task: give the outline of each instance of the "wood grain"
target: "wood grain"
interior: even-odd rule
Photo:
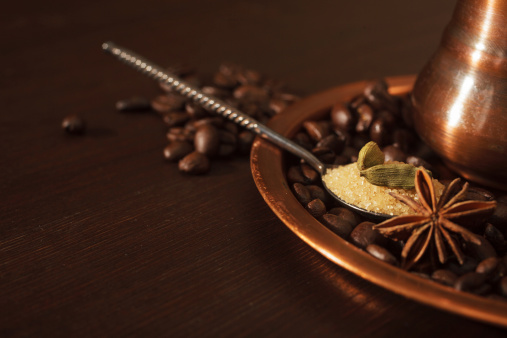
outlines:
[[[290,87],[304,95],[351,81],[418,72],[438,43],[442,31],[451,14],[455,2],[436,1],[276,1],[151,1],[141,2],[109,0],[98,3],[53,1],[50,5],[32,1],[9,3],[1,15],[0,92],[3,107],[0,126],[0,197],[0,336],[372,336],[383,336],[506,335],[500,329],[430,308],[388,292],[330,263],[285,228],[264,203],[252,180],[247,157],[214,162],[210,175],[196,178],[179,174],[175,165],[164,163],[165,129],[155,115],[125,115],[113,110],[116,100],[135,95],[155,96],[157,86],[100,52],[101,42],[111,40],[135,50],[161,64],[183,63],[196,66],[202,73],[211,73],[225,60],[239,63],[289,83]],[[69,137],[60,130],[61,119],[72,112],[84,116],[90,129],[84,137]]]

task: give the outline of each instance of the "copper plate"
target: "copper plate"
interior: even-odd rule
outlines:
[[[450,288],[414,275],[380,261],[336,235],[310,215],[294,196],[286,179],[284,165],[284,154],[275,146],[264,140],[257,138],[254,143],[251,154],[251,168],[255,183],[267,204],[289,229],[328,259],[342,267],[378,285],[409,298],[434,307],[482,321],[507,327],[507,304],[501,301],[484,298]],[[269,126],[284,136],[290,137],[298,131],[304,120],[324,117],[331,105],[337,102],[345,102],[354,96],[360,94],[368,81],[361,81],[333,88],[301,100],[270,121]],[[402,94],[411,91],[416,76],[403,76],[387,78],[391,94]]]

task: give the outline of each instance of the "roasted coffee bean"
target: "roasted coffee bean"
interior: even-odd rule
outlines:
[[[322,218],[323,222],[329,229],[342,238],[347,239],[351,232],[353,227],[350,223],[336,215],[330,213],[326,213]]]
[[[330,135],[330,128],[328,123],[321,121],[304,121],[303,126],[306,131],[310,137],[313,141],[317,142],[321,140],[325,137],[329,135]]]
[[[360,220],[359,216],[353,212],[348,209],[341,207],[336,207],[329,210],[329,213],[333,214],[344,220],[352,225],[352,227],[356,227]]]
[[[118,111],[125,112],[139,112],[151,110],[151,102],[147,99],[143,97],[136,96],[130,98],[118,101],[117,101],[115,106]]]
[[[502,252],[506,250],[507,248],[507,243],[503,234],[498,228],[489,223],[487,223],[484,234],[484,236],[491,244],[495,249],[498,252]]]
[[[226,89],[217,87],[215,86],[203,86],[201,89],[201,90],[204,94],[214,96],[218,98],[223,99],[229,96],[230,95],[230,91]]]
[[[272,98],[269,102],[269,108],[274,114],[278,114],[280,113],[288,106],[287,102],[281,99],[276,98]]]
[[[151,107],[157,112],[161,114],[165,114],[171,111],[176,111],[182,109],[186,99],[180,95],[176,94],[168,93],[169,94],[160,95],[154,98],[151,102]]]
[[[476,258],[466,256],[463,264],[458,264],[460,263],[455,260],[451,260],[446,264],[446,268],[455,273],[458,275],[462,275],[469,272],[474,272],[479,262],[480,261]]]
[[[86,129],[86,122],[82,118],[75,114],[72,114],[65,117],[62,122],[62,127],[65,131],[67,133],[73,135],[80,135],[85,133]]]
[[[412,130],[412,132],[406,129],[402,128],[398,128],[394,130],[392,139],[393,145],[394,146],[402,150],[403,152],[408,153],[410,152],[416,142],[415,136],[414,135]]]
[[[469,272],[457,278],[454,284],[454,288],[457,290],[462,291],[475,292],[485,283],[487,279],[486,275],[479,273],[473,272]]]
[[[366,132],[369,130],[370,126],[373,121],[374,117],[374,112],[372,108],[367,104],[362,104],[357,108],[358,118],[357,123],[355,128],[357,132],[361,133],[362,132]]]
[[[336,103],[331,109],[330,115],[332,124],[334,128],[339,130],[348,132],[353,130],[357,123],[357,117],[356,113],[349,110],[346,106],[341,103]]]
[[[210,156],[217,154],[220,142],[220,137],[217,128],[210,124],[205,124],[197,129],[194,139],[194,146],[196,151],[205,155]]]
[[[170,112],[163,115],[163,119],[164,123],[170,127],[180,126],[185,124],[190,118],[190,117],[187,113],[183,112]]]
[[[187,102],[185,105],[185,110],[189,116],[191,118],[196,119],[200,119],[205,117],[208,116],[208,112],[203,108],[195,103],[191,102]]]
[[[363,134],[355,134],[351,139],[350,146],[359,151],[370,141],[370,138],[367,136]]]
[[[173,127],[171,128],[170,128],[166,135],[168,140],[171,141],[188,141],[193,143],[194,136],[194,132],[186,128],[178,127]]]
[[[490,244],[488,240],[481,236],[476,237],[479,239],[480,243],[479,245],[472,243],[471,242],[467,243],[467,253],[474,257],[478,258],[479,260],[483,260],[490,257],[494,257],[496,256],[496,252],[492,245]]]
[[[224,157],[230,156],[235,153],[237,146],[237,140],[236,136],[232,133],[228,131],[224,130],[219,130],[219,135],[220,143],[218,153],[219,156]]]
[[[355,245],[362,249],[366,249],[367,246],[371,244],[377,244],[381,245],[386,243],[386,238],[384,237],[377,231],[373,229],[373,223],[367,221],[359,224],[354,228],[350,235],[350,241]]]
[[[299,183],[294,183],[292,187],[293,187],[294,194],[301,204],[306,205],[312,200],[309,190],[303,184]]]
[[[327,136],[322,138],[316,145],[316,147],[326,147],[330,149],[336,154],[338,154],[342,152],[345,146],[345,138],[341,137],[336,134],[331,134]]]
[[[261,83],[262,79],[262,75],[257,71],[249,69],[241,69],[237,74],[237,79],[241,84],[248,85],[258,85]]]
[[[241,154],[249,154],[252,144],[255,138],[255,134],[249,131],[245,130],[241,131],[238,135],[238,149]]]
[[[207,173],[210,169],[210,162],[207,156],[201,153],[194,151],[182,158],[179,162],[178,167],[180,171],[185,173],[198,175]]]
[[[364,95],[368,102],[376,109],[385,109],[389,111],[398,113],[398,104],[395,98],[388,93],[388,87],[385,81],[381,80],[376,83],[366,87],[364,91]]]
[[[300,98],[299,96],[292,93],[284,92],[274,92],[273,95],[274,98],[278,98],[288,103],[289,104],[293,103],[299,100]]]
[[[491,257],[483,260],[477,265],[475,272],[485,274],[489,276],[495,273],[500,263],[500,259],[497,257]]]
[[[290,166],[287,172],[287,178],[290,183],[302,183],[302,184],[306,183],[306,180],[301,171],[301,169],[299,165],[293,165],[295,166]]]
[[[428,170],[432,172],[434,171],[433,167],[426,161],[421,158],[414,156],[407,156],[405,162],[412,165],[416,167],[421,167],[421,166]]]
[[[499,229],[505,233],[506,233],[507,229],[507,201],[505,202],[501,199],[497,200],[497,206],[493,214],[488,220],[491,224],[495,225]]]
[[[305,163],[302,163],[301,166],[301,171],[304,177],[305,177],[305,181],[309,183],[313,183],[317,182],[320,178],[320,176],[315,169],[314,169],[309,165]]]
[[[209,117],[203,118],[193,121],[192,120],[192,124],[195,129],[196,130],[202,126],[207,125],[212,125],[219,128],[223,126],[224,122],[224,119],[218,116],[213,116],[215,117]]]
[[[491,201],[495,199],[495,198],[494,194],[487,190],[486,189],[470,185],[467,191],[465,199],[470,200]]]
[[[308,185],[306,186],[310,194],[311,198],[314,199],[318,199],[324,202],[324,204],[328,204],[330,201],[329,195],[327,193],[324,189],[316,185]]]
[[[407,158],[406,154],[400,149],[399,148],[392,145],[390,145],[385,147],[381,150],[384,152],[385,157],[385,161],[394,161],[405,162]]]
[[[193,147],[192,146],[189,142],[183,141],[171,141],[164,149],[164,156],[167,160],[172,161],[177,161],[179,160],[193,151]]]
[[[376,244],[370,244],[366,247],[366,251],[372,255],[374,257],[382,261],[392,265],[399,265],[397,260],[395,256],[390,253],[387,249]]]
[[[369,129],[369,135],[371,140],[377,143],[380,147],[384,146],[389,143],[390,143],[392,135],[392,127],[386,119],[381,117],[377,117],[372,123]]]
[[[326,147],[316,147],[311,150],[312,153],[322,162],[326,164],[330,164],[334,163],[336,155],[335,154],[332,150]]]
[[[269,98],[268,92],[264,89],[253,85],[246,84],[238,87],[233,91],[233,96],[237,99],[244,102],[255,103],[259,104],[260,103],[266,103]]]
[[[458,275],[453,272],[449,270],[443,269],[438,269],[433,272],[431,276],[432,279],[442,284],[449,286],[453,286],[455,283],[458,277]]]
[[[358,95],[348,102],[348,104],[349,108],[353,110],[357,110],[358,107],[366,102],[366,97],[365,99],[364,95]]]
[[[238,81],[234,73],[228,73],[218,72],[214,74],[213,79],[213,83],[220,87],[231,89],[235,87],[238,83]]]
[[[314,218],[319,218],[322,216],[326,213],[326,207],[323,201],[322,201],[318,199],[314,199],[307,204],[306,208]]]

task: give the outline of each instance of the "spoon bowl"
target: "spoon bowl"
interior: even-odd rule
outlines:
[[[327,171],[338,166],[335,165],[327,165],[323,163],[310,152],[291,140],[283,136],[246,114],[229,105],[217,98],[204,93],[198,88],[182,80],[176,76],[167,72],[161,67],[139,55],[127,49],[118,46],[111,42],[107,42],[102,45],[103,50],[114,56],[119,60],[123,62],[147,76],[171,88],[176,92],[190,99],[198,105],[207,110],[216,113],[242,127],[271,142],[281,148],[302,159],[317,171],[321,178],[326,175]],[[346,202],[340,198],[322,181],[323,186],[328,192],[338,203],[347,208],[356,212],[366,219],[377,221],[381,221],[393,217],[389,215],[373,212],[367,210]]]

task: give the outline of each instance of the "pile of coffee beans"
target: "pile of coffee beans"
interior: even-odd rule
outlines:
[[[190,100],[172,91],[170,86],[161,84],[161,93],[150,100],[145,98],[135,97],[117,102],[116,106],[117,110],[125,112],[140,111],[155,111],[161,116],[161,120],[168,126],[166,136],[168,143],[163,152],[165,158],[171,162],[177,162],[179,171],[190,174],[204,174],[209,172],[212,161],[216,159],[248,154],[255,136],[252,132],[242,129],[232,122],[205,110]],[[225,63],[220,65],[218,70],[208,81],[204,76],[198,77],[196,72],[188,67],[181,66],[169,68],[169,72],[181,78],[186,82],[199,87],[206,94],[214,96],[246,114],[263,123],[299,98],[295,95],[289,92],[281,82],[267,78],[256,71],[235,64]]]
[[[413,129],[412,112],[408,96],[394,96],[389,94],[386,82],[379,81],[366,87],[362,94],[354,98],[350,102],[338,103],[329,108],[329,113],[324,120],[306,120],[293,140],[310,151],[324,163],[341,165],[357,161],[359,150],[371,139],[380,145],[388,161],[401,161],[424,167],[432,171],[433,176],[448,184],[457,175],[447,169],[438,158],[417,136]],[[465,263],[461,266],[453,256],[444,264],[440,264],[434,255],[426,254],[423,260],[412,267],[410,272],[453,288],[497,299],[507,300],[507,203],[507,194],[497,192],[496,200],[498,205],[494,213],[489,219],[475,224],[469,229],[480,236],[481,245],[462,242],[462,249],[466,256]],[[323,187],[319,176],[313,168],[298,159],[292,158],[289,163],[286,175],[295,196],[311,215],[339,236],[378,259],[391,265],[400,266],[404,243],[386,238],[373,228],[374,224],[354,212],[339,206]],[[470,200],[495,200],[495,194],[486,189],[471,185],[466,198]]]

